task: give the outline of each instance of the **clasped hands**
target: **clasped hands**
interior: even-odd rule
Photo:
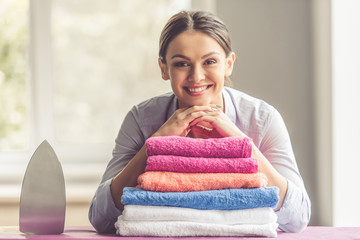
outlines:
[[[210,105],[208,106],[192,106],[190,107],[177,109],[173,115],[165,122],[153,136],[188,136],[200,138],[217,138],[234,136],[238,136],[245,137],[245,136],[240,130],[225,114],[222,110],[222,106],[216,105]]]

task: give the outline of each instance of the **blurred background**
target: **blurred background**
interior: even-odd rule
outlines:
[[[360,126],[360,45],[360,1],[352,0],[131,0],[0,0],[0,226],[18,225],[20,190],[25,169],[36,147],[45,139],[52,145],[62,165],[65,177],[67,196],[66,225],[90,225],[87,216],[89,204],[110,158],[116,136],[125,115],[132,106],[148,98],[171,90],[168,82],[162,81],[157,63],[158,43],[160,31],[170,16],[183,9],[198,9],[211,11],[219,15],[228,25],[237,57],[232,79],[235,88],[266,101],[277,108],[282,115],[288,128],[299,168],[312,202],[312,212],[311,225],[342,226],[360,226],[360,192],[356,186],[360,181]]]

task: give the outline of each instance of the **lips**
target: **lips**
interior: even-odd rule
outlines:
[[[206,87],[208,86],[203,86],[205,87],[192,88],[188,88],[189,91],[193,93],[196,92],[200,92],[208,88]]]
[[[193,95],[197,95],[201,94],[213,85],[207,85],[205,86],[200,86],[184,87],[184,88],[189,94]]]

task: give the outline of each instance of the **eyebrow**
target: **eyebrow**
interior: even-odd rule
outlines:
[[[220,53],[216,51],[211,51],[213,52],[209,52],[209,53],[204,55],[203,57],[202,55],[202,59],[206,58],[212,55],[220,55]]]
[[[185,56],[181,54],[176,54],[172,56],[171,59],[178,58],[183,58],[187,60],[190,60],[190,58]]]
[[[220,53],[216,51],[211,51],[213,52],[210,52],[202,56],[201,59],[207,58],[208,57],[212,55],[220,55]],[[181,54],[176,54],[172,56],[171,59],[178,58],[176,57],[182,58],[187,60],[191,60],[190,58]]]

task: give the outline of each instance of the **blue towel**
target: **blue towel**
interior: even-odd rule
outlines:
[[[163,206],[181,207],[197,209],[235,210],[236,209],[247,209],[263,207],[270,207],[275,208],[279,200],[278,194],[280,190],[276,187],[255,188],[247,189],[243,188],[239,189],[229,189],[204,191],[182,192],[157,192],[144,190],[130,187],[125,187],[121,200],[123,205],[140,205]]]

